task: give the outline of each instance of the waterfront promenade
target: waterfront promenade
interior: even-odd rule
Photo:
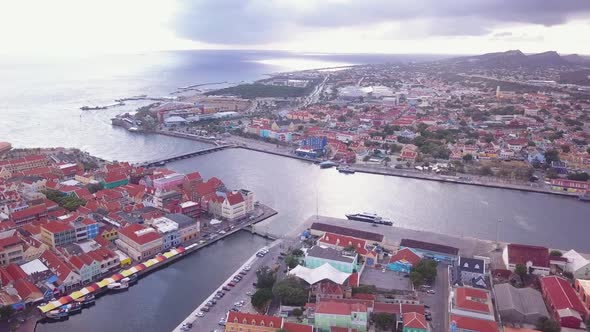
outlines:
[[[227,312],[233,307],[235,302],[245,301],[246,305],[237,309],[244,312],[246,307],[250,307],[250,297],[245,293],[249,292],[254,293],[256,289],[253,285],[256,281],[256,270],[262,266],[271,266],[276,262],[280,252],[278,247],[282,240],[276,240],[268,246],[269,253],[262,257],[257,257],[255,253],[248,259],[222,283],[174,329],[173,332],[178,332],[182,331],[181,327],[186,323],[193,323],[192,331],[212,331],[216,329],[222,330],[225,328],[219,325],[219,321],[227,316]],[[203,317],[196,316],[206,304],[213,299],[217,291],[219,291],[226,285],[241,271],[249,265],[251,270],[229,291],[224,291],[225,295],[211,308],[209,312],[205,312]]]

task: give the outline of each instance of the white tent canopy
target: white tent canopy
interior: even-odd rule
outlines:
[[[299,265],[288,273],[304,280],[310,284],[314,284],[320,281],[327,279],[333,282],[341,285],[348,279],[351,274],[349,273],[342,272],[338,270],[328,263],[326,263],[321,266],[317,268],[312,269]]]

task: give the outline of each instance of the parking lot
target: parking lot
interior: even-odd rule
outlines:
[[[434,294],[429,294],[418,290],[418,297],[422,302],[431,308],[425,310],[432,311],[432,317],[431,324],[433,328],[433,331],[448,331],[449,327],[447,316],[447,309],[449,285],[448,278],[448,266],[443,263],[439,263],[437,270],[437,277],[431,288],[434,292]]]
[[[361,276],[360,283],[364,285],[374,285],[380,290],[387,290],[385,291],[396,290],[406,292],[412,292],[412,286],[409,278],[403,276],[406,274],[400,274],[396,272],[386,269],[384,273],[383,270],[371,268],[365,268]]]
[[[234,287],[230,287],[230,291],[224,291],[225,295],[222,298],[218,299],[216,304],[209,308],[209,312],[204,312],[203,317],[199,317],[195,314],[203,307],[205,303],[211,300],[217,291],[222,290],[222,287],[227,285],[235,275],[236,275],[244,268],[242,267],[236,271],[214,291],[211,296],[183,321],[179,325],[174,331],[181,331],[182,324],[190,321],[193,325],[190,331],[208,332],[217,330],[222,332],[225,327],[219,324],[220,320],[226,318],[228,311],[235,307],[241,311],[248,312],[253,312],[250,303],[250,298],[246,293],[256,291],[253,285],[256,281],[256,271],[259,267],[264,265],[271,266],[278,261],[278,257],[281,249],[273,246],[279,243],[275,242],[269,246],[269,253],[262,257],[252,256],[245,265],[250,265],[250,271],[244,275],[241,281],[236,283]],[[246,305],[239,307],[234,306],[234,304],[243,300]]]

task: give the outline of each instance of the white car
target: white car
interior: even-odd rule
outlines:
[[[204,317],[204,313],[201,311],[197,312],[195,315],[198,317]]]

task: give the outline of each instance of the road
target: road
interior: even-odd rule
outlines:
[[[174,329],[174,332],[179,332],[183,323],[188,322],[194,323],[191,331],[205,332],[218,330],[223,331],[224,327],[219,324],[221,317],[225,319],[229,310],[234,307],[234,303],[241,301],[246,301],[246,306],[237,309],[246,312],[254,312],[250,304],[250,297],[245,293],[256,291],[253,285],[256,281],[256,270],[261,266],[270,266],[279,261],[278,257],[281,250],[279,246],[281,240],[274,242],[268,246],[271,250],[268,254],[260,258],[254,255],[237,270],[229,276],[227,280],[220,284],[218,288],[214,290],[210,296]],[[225,296],[218,300],[216,304],[209,311],[204,313],[204,317],[198,317],[195,315],[203,307],[206,302],[211,300],[217,291],[227,284],[236,275],[247,265],[251,265],[251,269],[236,286],[229,291],[225,292]]]
[[[418,298],[424,303],[429,306],[432,313],[432,321],[430,322],[433,328],[433,331],[448,331],[449,326],[448,321],[448,298],[449,288],[448,269],[448,265],[440,262],[437,268],[437,277],[432,287],[436,294],[426,294],[428,293],[418,291]]]

